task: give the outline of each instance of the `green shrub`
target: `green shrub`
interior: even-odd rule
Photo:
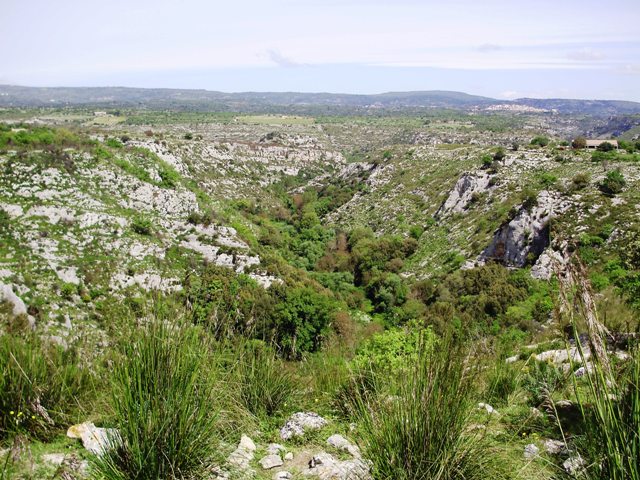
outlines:
[[[44,440],[49,439],[59,428],[64,428],[79,417],[83,400],[92,387],[90,374],[77,366],[75,354],[71,349],[66,351],[57,346],[43,344],[35,335],[24,338],[12,335],[3,335],[0,339],[0,439],[20,433]]]
[[[165,319],[155,319],[140,334],[123,345],[121,358],[114,368],[112,379],[114,419],[122,440],[120,447],[112,449],[106,454],[92,459],[96,473],[104,480],[120,480],[131,479],[144,480],[201,478],[217,447],[216,423],[224,392],[215,389],[216,362],[201,332],[192,327],[168,325]]]
[[[145,217],[139,216],[134,218],[131,224],[131,227],[134,232],[141,235],[147,236],[151,235],[152,231],[152,225],[151,220]]]
[[[620,193],[626,185],[626,181],[622,173],[619,169],[616,169],[608,172],[604,180],[600,183],[600,188],[602,192],[608,195],[614,195]]]
[[[119,149],[123,147],[123,145],[120,140],[119,140],[115,138],[109,138],[104,141],[106,146]]]
[[[176,187],[179,183],[180,177],[179,173],[170,165],[165,162],[160,161],[158,167],[158,173],[161,179],[160,186],[167,188],[172,188]]]
[[[535,146],[546,147],[549,143],[549,138],[544,136],[536,136],[531,140],[530,145]]]
[[[577,173],[572,179],[572,188],[575,190],[581,190],[585,188],[589,185],[590,181],[590,177],[589,174],[585,173]]]
[[[418,357],[418,348],[421,347],[425,352],[432,347],[435,341],[435,336],[430,329],[422,330],[416,329],[393,328],[375,335],[364,343],[358,350],[352,362],[355,371],[369,370],[386,375],[397,375],[417,361]]]
[[[478,479],[496,478],[495,457],[469,428],[470,414],[474,405],[473,396],[474,371],[466,371],[465,353],[463,349],[449,340],[444,340],[433,349],[419,349],[418,359],[406,376],[389,377],[388,381],[396,387],[396,394],[391,396],[387,394],[361,397],[357,403],[358,431],[366,457],[372,461],[372,471],[374,478],[403,480],[416,479],[448,480],[459,479]]]

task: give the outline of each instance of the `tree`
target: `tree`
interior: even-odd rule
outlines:
[[[603,152],[609,152],[615,149],[614,145],[612,143],[608,142],[604,142],[597,146],[597,150]]]
[[[331,321],[337,309],[337,304],[333,299],[316,291],[309,287],[298,287],[276,286],[272,293],[276,298],[276,304],[272,314],[272,333],[277,345],[281,347],[286,355],[292,358],[298,358],[301,353],[317,351],[322,344],[323,340],[328,334]]]
[[[580,137],[576,137],[572,142],[571,144],[572,148],[577,149],[582,149],[586,148],[587,145],[586,138],[581,136]]]

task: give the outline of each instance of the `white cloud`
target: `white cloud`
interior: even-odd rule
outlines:
[[[281,67],[291,67],[300,66],[301,64],[284,55],[279,51],[275,49],[270,49],[266,52],[268,57],[272,62]]]
[[[586,62],[599,61],[605,59],[605,55],[601,52],[594,50],[590,48],[582,48],[582,49],[569,52],[566,54],[566,58],[570,60],[582,62]]]

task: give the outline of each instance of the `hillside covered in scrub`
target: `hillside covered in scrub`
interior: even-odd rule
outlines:
[[[325,115],[145,110],[123,104],[105,112],[76,108],[1,109],[0,113],[0,478],[95,479],[486,479],[639,478],[640,366],[636,343],[640,302],[640,147],[636,117],[624,111],[593,117],[581,110],[554,114],[535,110],[411,110]],[[587,150],[580,137],[611,137],[618,141]]]

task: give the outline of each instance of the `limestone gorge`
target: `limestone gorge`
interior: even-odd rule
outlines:
[[[0,478],[33,479],[485,479],[636,478],[639,416],[637,334],[640,303],[640,107],[630,102],[501,101],[449,92],[348,96],[218,94],[186,91],[34,90],[0,87],[0,382]],[[609,140],[590,150],[579,138]]]

